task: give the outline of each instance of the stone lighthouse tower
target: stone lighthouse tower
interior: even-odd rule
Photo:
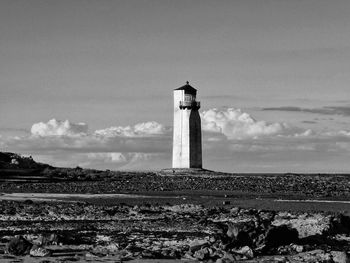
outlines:
[[[200,107],[200,102],[196,100],[196,96],[197,90],[189,85],[188,80],[185,85],[174,90],[174,111],[173,146],[173,151],[172,168],[202,168],[202,156],[201,133],[201,122],[198,110]]]

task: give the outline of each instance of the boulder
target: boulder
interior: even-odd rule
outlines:
[[[317,235],[321,235],[327,233],[331,228],[331,216],[328,216],[320,214],[308,214],[294,215],[289,213],[281,212],[275,216],[274,220],[271,225],[278,226],[286,225],[297,230],[299,238],[303,238]]]
[[[33,245],[22,236],[16,236],[13,238],[7,243],[5,251],[9,254],[20,256],[21,255],[25,255],[29,254],[30,250],[31,249]]]
[[[288,245],[288,244],[296,242],[298,239],[298,234],[297,230],[289,227],[285,225],[280,225],[282,226],[273,226],[268,229],[265,238],[265,245],[268,247],[276,247],[284,245]]]
[[[263,210],[258,213],[258,216],[260,223],[264,228],[270,225],[273,220],[275,216],[275,212],[271,211],[265,211]]]
[[[226,235],[230,238],[230,241],[233,245],[238,246],[251,246],[253,241],[252,240],[251,236],[255,234],[256,230],[254,221],[247,221],[245,222],[234,222],[236,223],[231,222],[227,223],[228,228],[227,231]]]
[[[346,252],[342,251],[332,251],[330,252],[333,262],[336,263],[349,263],[350,261],[349,257],[348,257]]]
[[[339,215],[332,219],[331,225],[332,227],[332,232],[335,234],[349,234],[350,232],[350,217],[342,214]]]

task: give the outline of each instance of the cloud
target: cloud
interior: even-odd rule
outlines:
[[[87,153],[87,159],[97,161],[101,161],[105,163],[124,163],[127,161],[127,157],[123,153],[119,152],[98,152],[96,153]]]
[[[264,108],[261,110],[268,111],[277,111],[298,112],[302,112],[318,114],[329,115],[337,115],[350,116],[350,107],[346,106],[327,106],[320,108],[305,108],[290,106],[284,106],[280,107],[276,107]]]
[[[304,120],[306,121],[302,121],[303,123],[310,124],[315,124],[318,122],[314,121]]]
[[[115,152],[98,152],[94,153],[89,153],[85,154],[86,158],[86,164],[89,163],[89,165],[95,164],[101,162],[105,164],[114,164],[112,165],[118,164],[118,166],[123,166],[127,164],[131,166],[130,164],[140,162],[149,161],[153,159],[155,157],[159,155],[158,153],[151,153],[133,152],[129,153]]]
[[[53,119],[47,122],[36,123],[32,125],[31,134],[27,134],[22,136],[11,136],[0,138],[0,144],[2,148],[10,151],[37,156],[39,161],[46,162],[53,165],[74,167],[78,165],[83,167],[87,167],[103,169],[117,169],[126,166],[131,169],[141,163],[151,168],[156,159],[162,159],[165,155],[170,160],[168,153],[171,153],[171,129],[167,128],[163,125],[154,121],[139,123],[132,126],[117,126],[99,130],[88,133],[88,126],[84,123],[73,123],[67,120],[61,121]]]
[[[274,136],[280,134],[285,134],[288,132],[295,132],[287,124],[283,123],[268,123],[264,121],[257,121],[247,113],[243,112],[239,109],[229,108],[225,110],[220,110],[213,108],[215,109],[210,109],[201,113],[202,123],[202,127],[203,131],[210,132],[215,132],[224,134],[228,139],[239,139],[254,138],[270,136]]]
[[[349,141],[350,137],[350,131],[344,130],[330,130],[313,131],[290,126],[289,124],[277,122],[270,123],[262,120],[256,120],[250,115],[238,109],[230,108],[219,110],[215,108],[201,112],[203,132],[203,159],[205,168],[229,171],[262,172],[269,172],[301,171],[306,168],[316,171],[319,167],[326,171],[329,167],[326,161],[327,157],[342,170],[346,165],[340,162],[350,157]],[[86,124],[52,120],[46,123],[37,123],[33,125],[31,133],[22,136],[0,137],[0,144],[3,150],[32,155],[36,160],[56,166],[73,167],[77,166],[101,169],[130,169],[134,170],[159,169],[171,166],[171,159],[172,137],[171,129],[157,122],[151,121],[128,126],[116,126],[95,131],[89,133]]]
[[[154,121],[150,121],[150,122],[139,123],[133,126],[128,126],[124,127],[120,126],[107,128],[105,129],[97,130],[93,133],[96,135],[108,137],[124,136],[127,137],[142,137],[156,135],[160,135],[165,134],[168,130],[164,127],[165,126]]]
[[[84,123],[72,123],[68,120],[62,121],[54,119],[52,119],[45,123],[43,122],[36,123],[32,125],[31,130],[31,134],[35,136],[70,136],[86,134],[88,130],[88,125]]]

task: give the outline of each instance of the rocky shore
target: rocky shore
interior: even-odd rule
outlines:
[[[350,244],[350,216],[349,212],[350,188],[350,175],[296,174],[228,174],[204,170],[188,171],[175,171],[171,169],[155,172],[100,171],[80,168],[57,168],[37,163],[31,157],[24,157],[11,153],[0,153],[0,262],[106,262],[181,262],[185,261],[204,262],[349,262]],[[117,195],[112,197],[107,194]]]
[[[234,207],[206,207],[188,204],[178,205],[152,205],[145,203],[134,206],[124,204],[107,206],[84,203],[56,203],[34,202],[28,200],[24,202],[4,201],[0,202],[0,260],[27,259],[45,260],[44,262],[115,262],[152,259],[163,260],[218,262],[242,261],[247,262],[348,262],[350,249],[350,217],[343,214],[319,213],[296,213],[249,209]]]
[[[234,174],[218,172],[201,169],[166,169],[155,172],[143,172],[99,170],[77,168],[59,168],[35,162],[31,157],[22,157],[13,153],[0,153],[0,192],[10,193],[15,192],[38,193],[89,193],[93,194],[124,193],[191,191],[235,191],[256,196],[276,196],[281,197],[329,199],[342,200],[350,200],[350,175],[344,174],[296,174],[292,173],[280,174]]]
[[[221,176],[216,176],[214,172],[211,177],[175,176],[163,176],[156,173],[148,172],[110,172],[104,175],[104,171],[98,177],[94,174],[94,179],[82,180],[84,179],[66,180],[48,182],[24,183],[20,184],[6,181],[0,184],[0,192],[21,192],[66,193],[115,193],[132,192],[136,193],[145,192],[186,191],[212,190],[219,191],[240,191],[246,193],[268,195],[291,196],[311,198],[333,198],[346,200],[350,198],[350,175],[311,175],[281,174],[271,175],[267,174],[257,175],[244,175],[236,174]]]

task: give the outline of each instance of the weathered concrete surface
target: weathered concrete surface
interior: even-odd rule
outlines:
[[[173,157],[172,168],[202,168],[202,158],[201,135],[201,123],[199,114],[197,109],[180,109],[179,105],[180,101],[185,101],[185,90],[174,90],[174,111],[173,146]],[[193,95],[193,100],[195,100],[195,96]]]

